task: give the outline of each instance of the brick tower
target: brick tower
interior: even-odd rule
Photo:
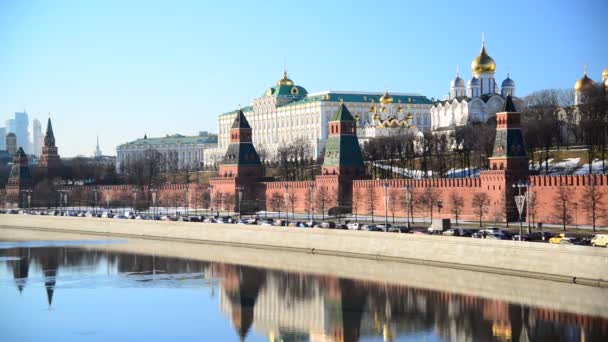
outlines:
[[[7,202],[12,202],[16,204],[20,207],[27,207],[27,197],[24,193],[24,190],[30,190],[32,186],[32,180],[29,168],[28,158],[23,149],[20,146],[14,157],[6,189],[6,191],[8,198]]]
[[[322,174],[316,178],[317,188],[321,186],[326,186],[336,193],[336,205],[342,207],[350,207],[352,198],[352,181],[355,179],[361,179],[366,178],[366,172],[362,154],[356,133],[356,121],[343,102],[340,107],[328,125],[329,134],[327,142],[324,160],[322,167]]]
[[[213,188],[212,193],[213,198],[220,193],[227,194],[238,195],[238,187],[242,192],[242,209],[247,210],[252,207],[256,206],[255,198],[259,182],[263,176],[263,168],[256,150],[252,142],[252,130],[243,112],[239,110],[231,127],[230,134],[230,144],[220,165],[219,172],[219,177],[210,180],[210,184]],[[234,206],[238,206],[238,201]]]
[[[529,177],[529,162],[525,143],[521,129],[521,113],[517,112],[510,95],[508,95],[502,111],[496,114],[496,134],[492,156],[489,158],[490,170],[481,173],[481,178],[483,186],[490,191],[494,201],[493,205],[505,205],[506,217],[509,221],[517,221],[518,215],[514,201],[514,197],[517,191],[511,186],[519,181],[528,181]]]
[[[42,153],[39,162],[39,166],[45,169],[49,173],[51,173],[62,167],[62,163],[59,155],[58,154],[58,149],[55,145],[55,139],[52,126],[51,119],[49,118],[47,123],[47,127],[46,134],[44,140],[44,145],[42,149]]]

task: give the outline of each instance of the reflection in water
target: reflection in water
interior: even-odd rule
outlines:
[[[71,274],[72,281],[79,274],[117,274],[128,284],[136,283],[141,285],[176,287],[193,282],[198,285],[218,282],[220,293],[219,310],[230,321],[238,339],[245,340],[253,333],[258,336],[265,336],[271,341],[307,340],[316,341],[357,341],[372,338],[393,341],[406,337],[421,338],[428,337],[448,341],[605,341],[608,334],[608,319],[593,317],[458,294],[390,284],[314,275],[299,274],[239,265],[213,263],[191,260],[73,248],[42,247],[38,248],[17,248],[0,250],[8,273],[2,274],[0,266],[0,286],[7,286],[6,277],[12,277],[19,294],[36,277],[42,278],[49,307],[61,305],[61,285],[64,274]]]

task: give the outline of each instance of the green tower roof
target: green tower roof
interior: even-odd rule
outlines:
[[[331,121],[350,122],[354,122],[355,120],[354,118],[350,112],[346,107],[344,103],[341,103],[339,110],[337,111]]]

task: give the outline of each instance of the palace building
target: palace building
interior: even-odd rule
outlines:
[[[173,168],[181,170],[197,170],[205,160],[207,151],[217,147],[217,135],[206,132],[202,132],[195,136],[184,136],[179,134],[169,135],[157,138],[150,138],[145,135],[140,139],[117,146],[116,169],[121,174],[129,164],[144,157],[146,152],[153,150],[162,155],[161,166],[164,170],[169,170]]]
[[[294,142],[304,140],[310,143],[312,157],[320,157],[327,143],[329,122],[342,103],[346,104],[357,123],[357,135],[362,138],[386,135],[386,129],[400,129],[404,127],[416,127],[421,130],[429,130],[431,125],[429,110],[432,102],[421,94],[397,93],[390,95],[386,92],[364,92],[324,91],[316,93],[310,93],[303,87],[295,84],[284,71],[283,76],[275,85],[268,88],[248,106],[218,116],[218,148],[214,151],[210,151],[206,164],[220,160],[230,144],[230,136],[231,126],[237,113],[241,111],[245,114],[253,131],[252,140],[258,151],[264,151],[270,160],[274,157],[279,148]],[[211,153],[217,154],[215,158],[211,158]]]
[[[461,78],[458,69],[455,78],[451,81],[449,94],[445,100],[434,103],[430,109],[430,113],[433,131],[451,131],[456,127],[465,125],[470,122],[485,122],[496,115],[504,106],[507,95],[511,95],[515,106],[518,111],[522,111],[525,106],[522,100],[515,96],[515,83],[508,73],[506,79],[502,81],[500,90],[495,80],[496,64],[493,58],[487,52],[483,38],[481,51],[471,64],[472,77],[465,86],[465,80]]]

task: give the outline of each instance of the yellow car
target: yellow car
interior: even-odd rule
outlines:
[[[554,244],[560,244],[563,239],[566,238],[565,234],[562,233],[560,234],[550,238],[548,242]]]
[[[591,241],[592,246],[608,247],[608,234],[598,234],[594,236],[594,237]]]

